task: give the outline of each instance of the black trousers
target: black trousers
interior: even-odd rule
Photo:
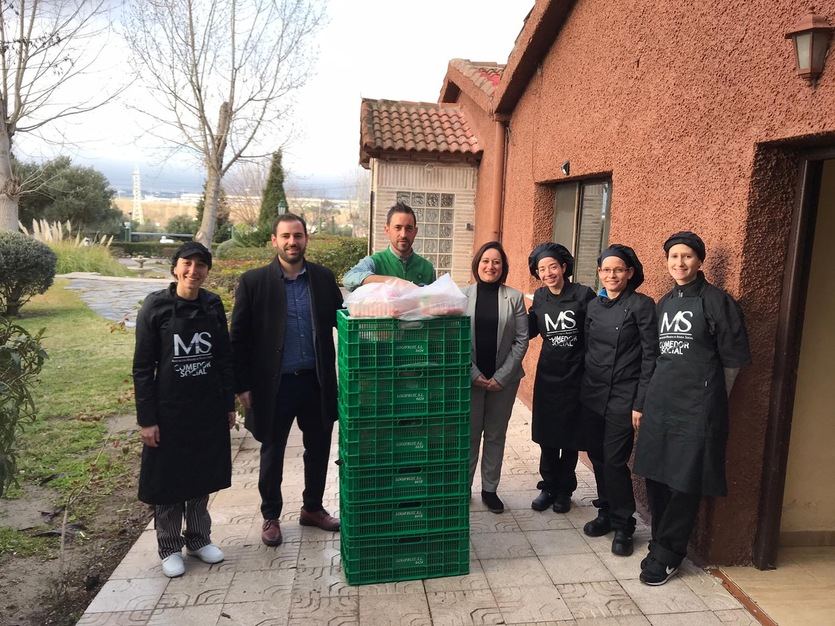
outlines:
[[[578,451],[562,448],[553,448],[540,445],[541,451],[539,469],[542,480],[538,487],[559,496],[571,496],[577,487],[577,482],[575,470],[578,459]]]
[[[613,529],[633,532],[636,524],[634,516],[636,508],[632,483],[632,475],[628,465],[633,449],[634,437],[631,415],[608,415],[604,417],[591,413],[586,413],[584,419],[591,421],[599,431],[599,436],[595,437],[597,445],[589,444],[588,455],[593,467],[597,488],[598,498],[593,504],[605,514],[609,515]]]
[[[652,515],[652,540],[650,546],[650,552],[657,561],[672,567],[677,567],[686,556],[689,539],[695,524],[702,495],[685,493],[672,489],[668,485],[649,479],[645,479],[649,503]]]
[[[314,371],[298,374],[286,374],[282,376],[277,395],[274,435],[271,441],[262,442],[260,453],[259,491],[261,498],[261,511],[264,519],[275,519],[281,515],[283,501],[281,488],[285,449],[291,427],[295,418],[303,435],[304,490],[302,496],[305,510],[313,512],[323,509],[322,502],[325,486],[333,423],[324,421],[321,409],[320,389]]]
[[[181,552],[184,545],[191,551],[196,551],[210,543],[211,520],[207,507],[209,495],[174,504],[154,505],[154,525],[158,542],[158,554],[162,560],[172,554]],[[186,531],[182,533],[182,526],[184,517],[186,522]]]

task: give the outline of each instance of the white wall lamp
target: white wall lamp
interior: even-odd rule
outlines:
[[[823,71],[826,56],[833,29],[825,17],[812,14],[807,14],[785,34],[786,39],[793,39],[797,73],[802,77],[814,83]]]

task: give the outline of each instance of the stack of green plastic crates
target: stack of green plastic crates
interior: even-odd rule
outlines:
[[[389,318],[352,318],[344,310],[338,313],[340,504],[342,566],[350,585],[467,574],[469,570],[469,481],[468,477],[471,343],[469,318],[461,315],[417,321],[405,321]]]

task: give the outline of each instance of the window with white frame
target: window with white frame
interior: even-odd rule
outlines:
[[[413,209],[417,218],[418,233],[413,246],[415,252],[428,259],[435,268],[437,277],[452,270],[453,228],[455,193],[398,191],[396,195],[397,202],[403,202]]]
[[[554,212],[554,241],[565,245],[575,257],[574,271],[571,280],[594,288],[598,288],[597,258],[608,243],[610,216],[611,181],[599,179],[558,184],[556,188]]]

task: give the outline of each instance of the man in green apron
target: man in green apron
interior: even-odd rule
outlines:
[[[421,286],[435,281],[435,271],[431,262],[414,252],[412,247],[418,231],[415,213],[408,205],[398,202],[387,211],[385,230],[391,244],[384,250],[365,257],[355,266],[344,275],[343,282],[346,289],[353,291],[361,285],[376,282],[403,281]]]

